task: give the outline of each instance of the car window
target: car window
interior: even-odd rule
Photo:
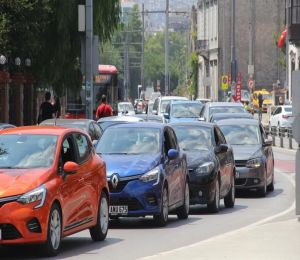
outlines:
[[[159,98],[157,98],[154,103],[153,106],[152,110],[156,110],[154,111],[158,112],[158,108]]]
[[[218,138],[220,142],[220,144],[226,144],[226,140],[223,134],[219,128],[217,127],[216,126],[216,130],[218,137]]]
[[[168,152],[171,149],[176,149],[176,147],[174,143],[174,140],[172,140],[168,130],[166,129],[164,132],[164,153],[167,158]]]
[[[217,146],[218,146],[222,143],[217,132],[216,128],[215,127],[213,133],[214,131],[214,137],[216,145]]]
[[[87,137],[82,134],[77,133],[75,134],[74,135],[75,143],[77,147],[79,156],[78,161],[78,163],[81,163],[87,160],[91,152],[91,149],[90,144]]]
[[[292,107],[284,107],[284,111],[287,112],[292,112]]]
[[[172,149],[176,149],[178,148],[176,135],[175,134],[173,130],[173,129],[170,128],[168,129],[171,142],[171,147]]]
[[[90,123],[88,127],[88,132],[92,140],[97,139],[95,135],[95,130],[93,124],[94,123]]]
[[[75,151],[72,138],[73,137],[69,136],[63,141],[61,151],[61,157],[62,165],[63,165],[68,161],[76,162],[75,155],[76,154]]]
[[[164,100],[162,101],[161,102],[160,113],[165,113],[167,105],[170,104],[171,100]]]
[[[279,107],[277,111],[277,114],[280,114],[282,111],[282,107]]]
[[[102,131],[98,124],[97,124],[93,122],[92,124],[93,124],[95,131],[95,138],[96,140],[100,139],[102,135]]]

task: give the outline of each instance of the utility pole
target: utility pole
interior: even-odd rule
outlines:
[[[168,57],[169,51],[168,40],[169,22],[169,0],[166,0],[166,10],[165,15],[166,19],[165,24],[165,95],[168,95],[169,91],[169,79],[168,62]]]
[[[85,49],[85,58],[86,56],[85,63],[85,83],[86,105],[86,118],[93,119],[94,96],[93,89],[93,0],[86,0],[86,17],[85,15],[86,22]]]
[[[222,36],[223,40],[222,49],[222,67],[223,72],[222,75],[227,75],[226,68],[226,37],[225,39],[226,35],[225,29],[226,31],[225,22],[225,1],[223,1],[222,12]],[[226,90],[224,90],[223,96],[223,100],[225,103],[226,99]]]
[[[125,96],[127,102],[129,95],[128,87],[129,85],[129,61],[128,44],[128,32],[125,33],[125,38],[124,55],[125,71],[124,70],[125,84]]]
[[[144,51],[145,35],[145,22],[144,17],[145,13],[144,8],[144,2],[142,5],[142,47],[141,64],[141,80],[142,90],[145,90],[144,77]]]
[[[232,79],[231,89],[232,97],[235,93],[236,79],[237,70],[236,51],[235,32],[235,25],[236,21],[235,10],[236,5],[235,0],[232,0],[231,5],[232,16],[231,25],[232,29],[231,40],[231,81]]]
[[[254,71],[253,52],[253,43],[254,39],[253,34],[254,22],[254,0],[251,0],[250,3],[250,9],[249,28],[249,48],[248,67],[248,74],[249,80],[254,80]],[[251,96],[252,96],[253,89],[252,89],[254,86],[254,84],[252,88],[249,88]]]

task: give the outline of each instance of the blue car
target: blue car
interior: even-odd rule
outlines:
[[[117,218],[121,216],[132,217],[151,215],[158,226],[164,226],[168,222],[168,213],[176,213],[179,219],[184,219],[188,218],[189,210],[189,189],[186,158],[185,154],[180,151],[174,131],[171,127],[163,124],[155,123],[144,123],[134,123],[115,125],[107,128],[97,145],[96,151],[106,161],[107,178],[110,190],[110,206],[109,213],[111,218]]]
[[[168,123],[185,122],[198,121],[200,117],[200,113],[202,106],[203,106],[201,102],[197,101],[188,101],[190,100],[182,101],[172,100],[167,106],[164,114],[165,122]]]

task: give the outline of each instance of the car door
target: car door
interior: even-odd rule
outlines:
[[[267,176],[268,182],[271,180],[272,176],[272,174],[274,166],[274,160],[273,155],[272,146],[265,146],[263,145],[265,141],[266,139],[267,141],[267,137],[264,130],[263,126],[260,123],[259,127],[261,136],[261,140],[263,153],[265,157],[265,161]]]
[[[176,182],[176,170],[178,166],[177,165],[177,159],[171,161],[168,157],[168,151],[171,149],[176,149],[173,144],[168,130],[168,126],[164,129],[163,144],[164,162],[165,168],[165,172],[168,185],[169,199],[169,206],[173,206],[176,202],[178,197],[178,194]]]

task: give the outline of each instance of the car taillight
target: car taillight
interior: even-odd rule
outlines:
[[[290,117],[287,115],[282,115],[282,118],[287,119]]]

